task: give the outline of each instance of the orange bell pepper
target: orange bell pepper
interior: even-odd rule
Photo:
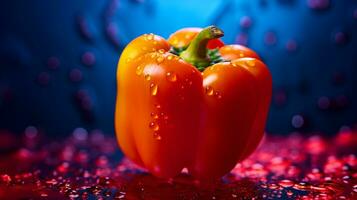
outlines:
[[[147,34],[140,36],[129,43],[123,51],[118,64],[117,79],[117,95],[115,117],[115,126],[118,142],[122,150],[127,157],[153,174],[159,177],[173,177],[181,172],[183,168],[187,168],[190,174],[200,179],[210,179],[220,177],[229,172],[238,162],[243,160],[255,150],[263,136],[272,90],[272,79],[269,70],[256,53],[249,48],[238,45],[224,45],[219,38],[223,36],[223,31],[213,25],[204,29],[194,28],[182,29],[171,35],[168,41],[159,36],[152,34]]]

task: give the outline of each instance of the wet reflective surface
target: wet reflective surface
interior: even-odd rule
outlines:
[[[190,176],[185,168],[180,176],[169,180],[155,178],[126,159],[121,159],[115,138],[104,136],[98,129],[89,133],[83,128],[74,129],[73,135],[64,140],[49,141],[34,127],[28,127],[22,136],[17,138],[11,133],[2,131],[0,135],[1,144],[0,171],[0,199],[97,199],[353,199],[357,198],[357,161],[356,156],[357,132],[349,129],[342,129],[334,138],[325,138],[313,133],[306,136],[296,133],[283,137],[267,136],[254,154],[243,162],[236,165],[232,172],[219,180],[209,181],[199,181]]]

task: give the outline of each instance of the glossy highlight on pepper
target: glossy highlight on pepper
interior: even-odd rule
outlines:
[[[272,90],[272,79],[269,70],[256,53],[247,47],[236,45],[225,45],[219,38],[223,36],[223,31],[213,25],[203,29],[197,28],[186,28],[173,33],[167,41],[162,37],[152,34],[147,34],[140,36],[129,43],[123,52],[118,63],[117,80],[117,95],[115,117],[115,127],[119,145],[126,156],[158,177],[170,178],[176,176],[185,168],[194,176],[199,179],[211,179],[221,177],[230,171],[236,164],[249,156],[257,147],[263,136]]]

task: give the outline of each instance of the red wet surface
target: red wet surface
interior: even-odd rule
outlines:
[[[357,199],[357,132],[346,129],[331,138],[324,138],[317,133],[306,136],[295,134],[283,137],[266,137],[256,152],[243,162],[236,165],[232,172],[221,179],[210,182],[202,182],[195,180],[184,170],[182,174],[174,179],[166,180],[155,178],[125,159],[121,160],[115,138],[103,136],[100,132],[96,131],[90,134],[80,131],[65,140],[45,142],[40,134],[28,132],[20,139],[3,130],[0,135],[0,199],[131,199]]]

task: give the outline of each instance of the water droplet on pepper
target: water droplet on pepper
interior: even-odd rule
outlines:
[[[161,140],[162,139],[161,135],[157,132],[155,131],[153,135],[156,140]]]
[[[156,59],[156,60],[158,64],[162,63],[164,59],[164,57],[160,56]]]
[[[175,82],[177,79],[177,77],[175,73],[171,72],[167,72],[166,75],[167,80],[171,82]]]
[[[139,77],[141,75],[143,71],[143,67],[142,66],[138,66],[136,69],[136,73]]]
[[[147,35],[146,38],[148,40],[153,40],[154,38],[154,34],[151,33]]]
[[[208,96],[212,96],[214,93],[214,91],[212,87],[211,86],[207,86],[206,89],[206,93]]]
[[[154,113],[151,113],[151,117],[155,118],[153,119],[158,119],[159,118],[158,114]]]
[[[150,122],[149,126],[151,130],[152,129],[154,131],[158,131],[159,129],[159,125],[158,124],[154,122]]]
[[[145,76],[145,80],[149,81],[150,79],[151,81],[151,76],[149,74],[145,74],[144,78]]]
[[[156,96],[158,91],[158,86],[156,84],[152,83],[150,85],[150,91],[152,96]]]

